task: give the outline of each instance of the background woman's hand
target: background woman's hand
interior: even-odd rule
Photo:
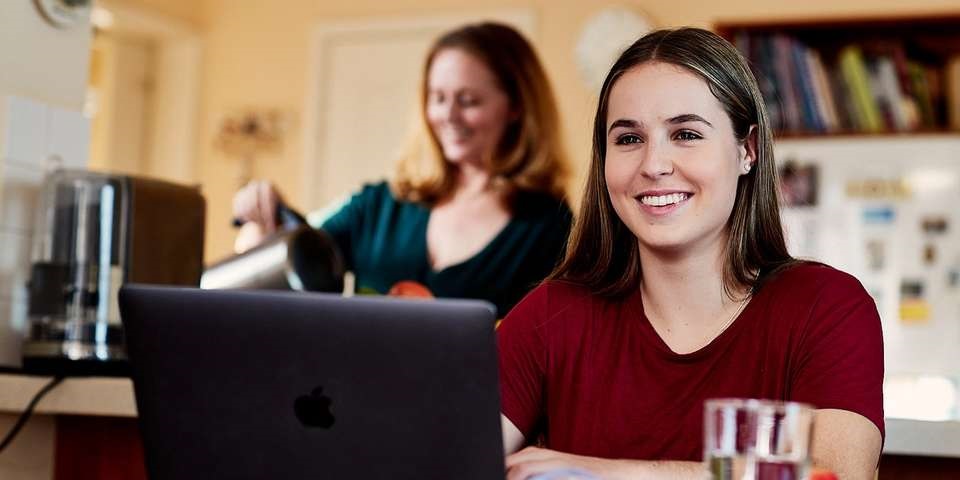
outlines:
[[[233,218],[243,223],[234,245],[235,252],[241,253],[258,244],[267,236],[275,232],[277,228],[277,221],[276,214],[278,205],[282,202],[282,198],[277,190],[271,182],[264,180],[253,180],[238,191],[233,198]]]

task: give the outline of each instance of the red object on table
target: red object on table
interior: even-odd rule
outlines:
[[[809,480],[838,480],[838,478],[833,472],[825,470],[820,470],[814,469],[811,473]]]
[[[399,297],[428,298],[434,298],[432,292],[425,286],[421,283],[409,280],[406,280],[398,282],[392,286],[387,295]]]

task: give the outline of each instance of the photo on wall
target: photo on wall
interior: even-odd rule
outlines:
[[[784,205],[788,207],[809,206],[817,206],[818,184],[818,166],[811,164],[802,165],[793,160],[787,160],[779,169],[778,173],[779,179],[779,187]]]

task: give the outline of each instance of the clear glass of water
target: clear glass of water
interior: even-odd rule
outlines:
[[[713,480],[805,480],[809,474],[809,449],[813,411],[812,407],[802,403],[734,398],[707,400],[704,410],[704,457]]]

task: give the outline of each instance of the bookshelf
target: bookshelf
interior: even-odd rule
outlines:
[[[748,58],[759,83],[778,138],[802,138],[828,136],[847,137],[925,134],[960,134],[960,10],[954,15],[821,20],[726,22],[718,24],[714,30],[733,43]]]

